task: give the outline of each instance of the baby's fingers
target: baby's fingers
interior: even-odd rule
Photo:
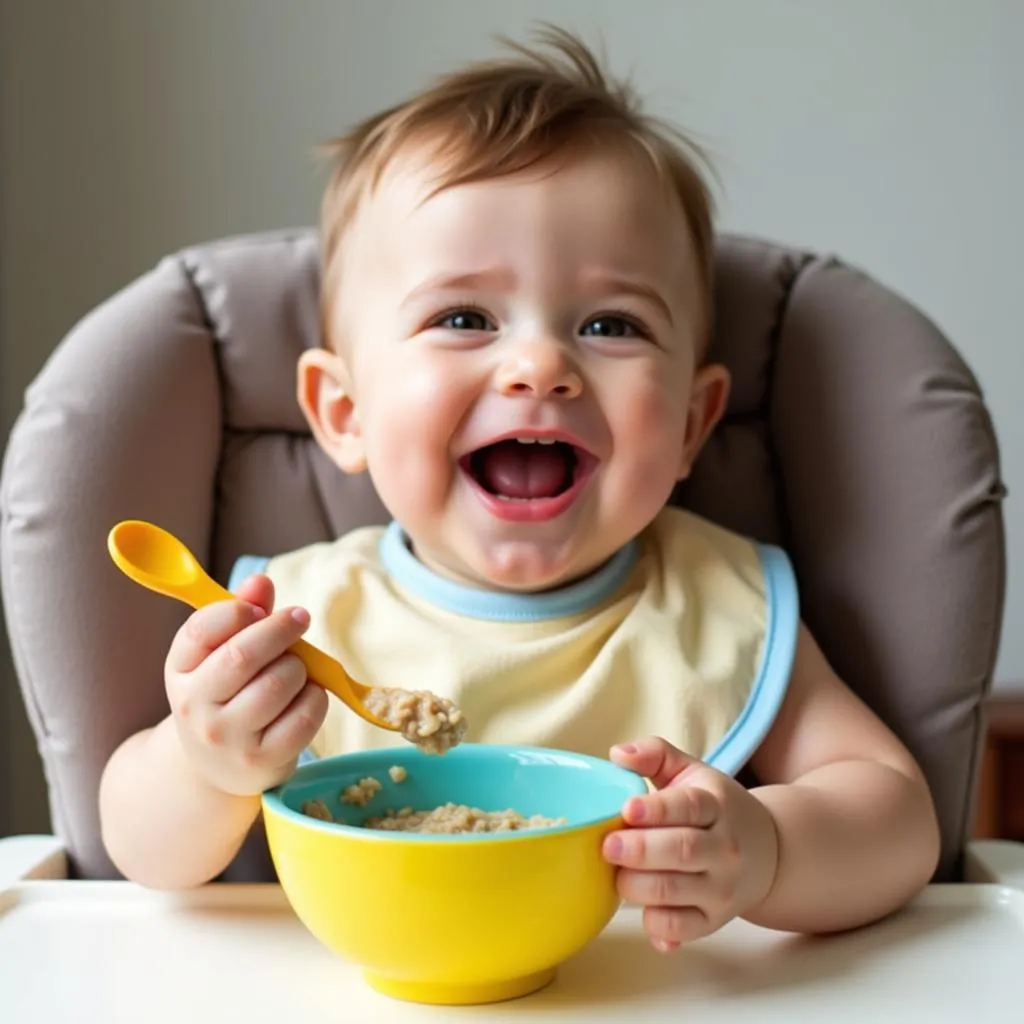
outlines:
[[[603,845],[604,856],[611,863],[621,867],[644,871],[704,872],[713,866],[722,845],[720,838],[704,828],[678,828],[653,828],[620,830],[607,835]]]
[[[285,711],[306,684],[307,676],[304,664],[295,654],[286,653],[267,665],[262,672],[241,688],[239,692],[221,708],[220,719],[225,725],[226,733],[244,737],[256,737]]]
[[[296,756],[312,742],[326,716],[328,708],[328,699],[326,691],[316,683],[308,682],[281,715],[265,729],[260,740],[260,750],[267,763],[282,764]]]
[[[255,574],[246,578],[237,589],[236,595],[238,599],[261,608],[267,613],[273,610],[275,594],[274,586],[270,578],[262,574]]]
[[[697,828],[709,828],[718,820],[720,809],[718,798],[709,791],[699,786],[684,783],[628,800],[623,808],[623,817],[627,825],[648,827],[665,826],[683,826]]]
[[[613,762],[649,778],[658,790],[663,789],[679,779],[687,771],[703,767],[699,760],[690,756],[659,737],[643,737],[631,743],[620,744],[610,749],[610,758]]]
[[[173,674],[183,674],[193,672],[214,652],[236,634],[266,617],[264,609],[240,600],[225,600],[204,607],[192,613],[173,638],[165,663],[166,672]]]
[[[628,903],[646,906],[660,906],[676,908],[702,907],[707,900],[710,883],[706,874],[690,874],[677,871],[642,871],[623,869],[618,872],[616,879],[617,890],[621,898]]]
[[[297,641],[309,626],[309,614],[302,608],[286,608],[269,616],[229,638],[206,662],[197,676],[201,674],[208,688],[205,694],[208,700],[226,702],[264,671]]]
[[[670,952],[681,944],[691,942],[711,934],[716,928],[705,913],[698,907],[681,907],[645,906],[643,916],[644,926],[654,948],[662,952]]]

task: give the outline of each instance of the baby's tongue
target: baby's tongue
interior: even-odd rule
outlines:
[[[487,447],[477,454],[480,481],[493,493],[511,498],[534,499],[553,497],[566,489],[572,482],[571,448],[563,444],[543,445],[537,443],[524,445],[515,441],[506,441]]]

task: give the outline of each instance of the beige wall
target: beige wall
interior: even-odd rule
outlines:
[[[179,245],[231,233],[312,221],[319,184],[307,154],[312,143],[413,88],[429,74],[488,49],[493,31],[519,32],[530,19],[543,16],[589,32],[600,27],[616,68],[630,71],[660,111],[699,131],[715,152],[725,185],[724,226],[836,252],[869,268],[924,307],[959,344],[981,377],[997,417],[1011,491],[1024,490],[1024,410],[1018,396],[1024,361],[1018,310],[1024,225],[1024,119],[1010,107],[1024,95],[1024,5],[1010,0],[607,0],[429,0],[88,0],[2,0],[5,22],[0,29],[0,190],[0,400],[5,426],[19,405],[22,390],[59,338],[89,307]],[[1,794],[16,771],[13,829],[40,827],[35,757],[7,674],[0,697]],[[1009,622],[1024,618],[1024,522],[1015,501],[1008,508],[1012,565]],[[1009,629],[999,667],[1002,681],[1024,681],[1024,630]]]

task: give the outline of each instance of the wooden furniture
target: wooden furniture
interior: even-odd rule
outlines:
[[[1024,841],[1024,691],[1013,694],[1001,694],[991,697],[987,705],[988,723],[982,758],[974,825],[974,837]]]

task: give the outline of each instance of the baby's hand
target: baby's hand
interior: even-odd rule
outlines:
[[[216,603],[194,612],[174,637],[165,665],[165,683],[171,709],[185,753],[203,778],[222,791],[238,795],[255,795],[283,781],[292,771],[299,754],[315,735],[327,713],[327,695],[321,687],[307,680],[305,668],[297,656],[286,651],[309,627],[309,613],[296,608],[272,612],[274,596],[272,583],[265,576],[253,576],[240,589],[237,600]]]
[[[771,813],[735,780],[686,755],[660,738],[648,738],[611,749],[612,760],[649,778],[658,791],[628,800],[622,812],[628,828],[607,835],[604,845],[605,859],[618,866],[617,887],[623,900],[644,905],[644,926],[654,947],[663,953],[713,932],[733,918],[750,912],[764,900],[773,885],[778,858],[777,835]]]

